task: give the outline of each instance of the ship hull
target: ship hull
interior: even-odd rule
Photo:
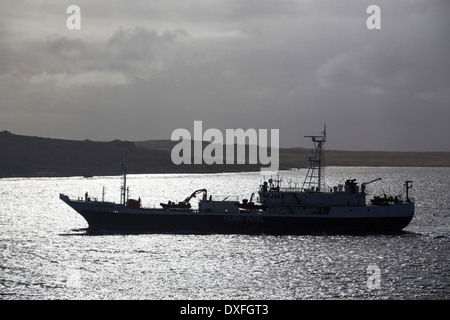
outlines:
[[[89,225],[87,230],[91,233],[115,232],[120,233],[162,233],[225,234],[277,234],[339,233],[398,232],[408,225],[412,218],[414,209],[412,205],[404,204],[396,207],[390,206],[380,207],[370,206],[369,213],[366,206],[356,207],[342,207],[330,210],[327,214],[320,215],[249,213],[206,212],[186,211],[168,211],[161,209],[134,209],[121,205],[109,203],[73,201],[66,198],[61,198],[81,215]]]
[[[210,214],[206,215],[185,213],[176,215],[158,214],[140,214],[118,213],[113,214],[100,212],[85,211],[80,213],[89,224],[88,231],[93,233],[110,232],[139,233],[163,233],[226,234],[302,234],[328,232],[333,233],[356,233],[379,232],[399,232],[410,223],[412,217],[372,218],[323,218],[301,217],[274,217],[266,216],[262,217],[249,215],[236,217],[223,214]]]

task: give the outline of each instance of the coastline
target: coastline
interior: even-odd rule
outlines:
[[[117,140],[106,142],[97,142],[89,140],[79,141],[26,136],[13,134],[3,130],[0,134],[0,149],[2,150],[0,160],[0,178],[15,177],[54,177],[122,175],[121,164],[124,159],[124,150],[127,150],[128,173],[132,174],[169,173],[210,173],[259,171],[263,165],[257,164],[188,164],[175,165],[171,160],[171,151],[176,142],[168,140],[152,140],[137,142],[133,142]],[[361,167],[450,167],[450,152],[405,152],[324,150],[325,166]],[[305,168],[307,164],[307,158],[311,155],[312,149],[296,148],[279,148],[279,170],[289,170],[293,168]]]

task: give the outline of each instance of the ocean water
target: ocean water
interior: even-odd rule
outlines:
[[[119,176],[107,177],[32,178],[0,179],[0,299],[237,299],[241,300],[256,299],[286,300],[299,299],[450,299],[450,168],[358,168],[326,167],[327,184],[331,185],[355,178],[362,183],[379,177],[383,179],[368,186],[367,191],[372,194],[404,194],[403,185],[405,180],[414,180],[410,194],[416,201],[415,217],[402,233],[393,235],[332,235],[326,234],[294,236],[242,235],[179,235],[175,234],[105,235],[88,235],[84,229],[88,226],[84,219],[59,199],[59,192],[82,197],[87,190],[91,197],[119,202],[121,180]],[[130,197],[141,197],[144,206],[158,206],[160,202],[183,200],[196,189],[207,188],[209,193],[221,198],[229,197],[249,198],[263,180],[259,173],[228,173],[224,174],[175,174],[129,175]],[[306,170],[282,172],[283,186],[301,185]]]

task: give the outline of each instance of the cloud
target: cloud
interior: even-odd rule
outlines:
[[[125,28],[121,27],[116,30],[101,42],[94,42],[76,38],[69,38],[65,36],[48,37],[44,42],[31,42],[24,44],[24,48],[5,48],[4,50],[10,58],[10,62],[2,64],[5,68],[3,75],[15,76],[20,75],[20,80],[28,79],[28,85],[47,85],[65,89],[84,86],[90,87],[117,86],[129,85],[137,78],[149,78],[153,72],[160,72],[166,65],[168,51],[178,38],[188,36],[183,30],[165,31],[160,34],[153,30],[148,30],[142,27]]]
[[[174,43],[178,38],[187,36],[186,32],[182,30],[177,30],[171,31],[167,30],[160,34],[159,34],[154,30],[148,30],[142,27],[138,26],[133,28],[120,28],[114,31],[111,37],[107,40],[108,50],[114,57],[115,59],[132,60],[150,60],[167,48],[167,46]]]
[[[68,31],[65,25],[67,2],[4,2],[0,11],[0,92],[2,96],[0,125],[13,132],[44,135],[51,130],[56,136],[77,139],[162,139],[170,137],[172,129],[192,127],[194,120],[202,120],[206,128],[255,128],[280,129],[281,146],[298,146],[300,137],[321,130],[324,122],[337,139],[330,138],[333,148],[350,149],[354,148],[406,150],[423,149],[441,149],[450,136],[440,128],[447,127],[449,94],[449,7],[446,1],[380,1],[382,30],[370,31],[366,27],[368,1],[294,0],[216,0],[159,1],[134,1],[131,5],[116,1],[78,1],[81,11],[81,31]],[[56,113],[60,122],[57,129],[54,121],[45,124],[46,115]],[[41,115],[40,122],[33,125],[32,121],[38,109]],[[411,133],[411,124],[423,129]]]
[[[97,87],[110,86],[108,87],[128,85],[132,82],[127,77],[120,73],[114,72],[105,72],[94,71],[90,72],[84,72],[73,75],[66,73],[49,74],[46,72],[30,76],[30,84],[49,85],[59,88],[69,88],[86,86]]]

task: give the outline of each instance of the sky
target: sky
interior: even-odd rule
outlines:
[[[319,135],[327,123],[327,148],[335,150],[410,151],[450,151],[450,1],[446,0],[212,0],[107,0],[33,1],[17,0],[0,2],[0,131],[6,130],[18,134],[66,139],[108,141],[116,139],[135,141],[170,138],[175,129],[184,128],[193,133],[195,121],[202,121],[203,129],[279,129],[279,144],[283,147],[311,147],[306,135]],[[66,10],[72,3],[80,7],[80,29],[69,29],[66,22],[72,15]],[[369,29],[367,22],[374,17],[366,10],[371,4],[380,7],[380,29]]]

